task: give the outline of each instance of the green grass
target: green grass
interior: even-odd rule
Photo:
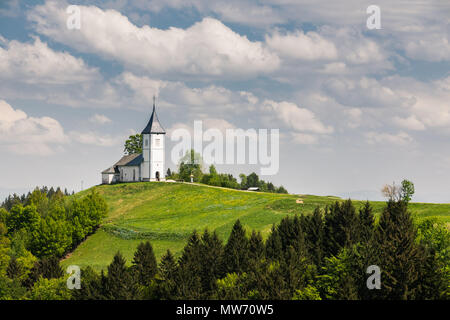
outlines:
[[[101,228],[84,242],[62,262],[63,266],[73,264],[83,267],[89,265],[98,270],[103,269],[110,263],[116,251],[122,251],[129,264],[139,242],[150,239],[158,259],[168,248],[178,256],[192,230],[202,231],[206,228],[217,231],[220,238],[226,240],[235,221],[239,219],[248,231],[255,229],[260,231],[266,237],[272,225],[279,222],[284,216],[304,213],[309,214],[318,206],[322,207],[335,201],[343,200],[332,196],[294,195],[249,192],[181,183],[169,183],[147,182],[139,183],[93,186],[105,198],[109,207],[109,212]],[[428,204],[412,203],[410,207],[415,218],[434,217],[445,222],[450,223],[450,204]],[[384,205],[384,202],[371,202],[376,214],[380,213]],[[357,208],[362,205],[363,201],[354,201]],[[75,196],[81,196],[90,191],[85,190]],[[295,203],[298,198],[304,200],[303,204]]]

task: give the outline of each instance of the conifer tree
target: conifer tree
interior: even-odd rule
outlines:
[[[188,242],[184,248],[181,256],[178,262],[178,266],[179,266],[177,275],[178,295],[184,299],[201,299],[202,297],[203,291],[201,275],[203,270],[202,251],[200,239],[197,232],[195,230],[188,240]]]
[[[325,240],[323,215],[319,207],[316,207],[312,215],[307,216],[303,215],[300,217],[301,224],[305,234],[305,241],[308,252],[311,259],[314,264],[319,268],[322,264],[324,256],[324,238]]]
[[[375,219],[369,201],[367,201],[362,208],[361,207],[359,211],[360,233],[360,240],[365,243],[366,243],[371,240],[372,236],[373,236]]]
[[[326,251],[328,256],[337,255],[340,250],[344,248],[348,248],[359,241],[359,223],[357,213],[350,198],[343,203],[335,202],[336,203],[326,209],[325,217]]]
[[[275,225],[273,225],[270,233],[266,241],[265,251],[266,253],[266,257],[270,260],[279,260],[281,259],[283,255],[281,238],[279,234],[277,228],[276,230]]]
[[[175,260],[170,250],[166,250],[168,251],[162,257],[159,265],[159,269],[158,273],[161,280],[158,284],[158,292],[159,298],[164,299],[174,299],[176,295],[176,287],[177,265]]]
[[[409,299],[414,299],[417,293],[417,289],[420,281],[419,277],[420,266],[422,260],[419,248],[415,241],[416,237],[416,231],[410,215],[407,210],[407,203],[403,201],[396,201],[390,200],[381,215],[379,223],[374,235],[378,254],[379,252],[379,266],[382,272],[381,289],[379,292],[380,297],[384,299],[400,299],[404,300]]]
[[[263,259],[265,253],[265,249],[264,244],[261,233],[259,231],[257,232],[253,230],[250,237],[249,242],[249,258],[250,264],[254,266],[257,263],[262,259]]]
[[[126,260],[120,252],[117,252],[114,257],[113,260],[107,269],[108,271],[106,278],[106,283],[105,294],[107,299],[120,300],[128,300],[133,299],[134,295],[134,285],[132,277],[129,270],[126,266]]]
[[[16,257],[15,259],[14,257],[10,259],[8,266],[6,270],[6,275],[11,279],[17,279],[22,275],[23,271],[23,270],[22,266],[18,263]]]
[[[145,242],[141,242],[138,246],[133,259],[132,271],[138,283],[143,286],[147,286],[150,285],[151,281],[157,273],[157,262],[153,250],[153,248],[149,241]]]
[[[248,271],[249,261],[249,241],[243,228],[239,220],[237,220],[233,227],[230,235],[226,245],[225,245],[223,258],[222,263],[222,268],[223,274],[230,273],[240,273]]]
[[[220,275],[220,264],[223,253],[223,246],[222,242],[218,237],[216,231],[211,235],[207,229],[203,233],[201,240],[202,271],[201,274],[204,298],[208,298],[211,297],[216,287],[216,281]]]

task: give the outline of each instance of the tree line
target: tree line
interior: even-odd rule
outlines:
[[[259,231],[248,232],[238,219],[233,226],[229,237],[225,244],[214,231],[192,232],[179,257],[175,257],[169,249],[157,263],[151,242],[140,243],[129,266],[120,252],[116,254],[105,272],[98,273],[88,266],[81,270],[81,290],[64,290],[65,280],[56,260],[44,258],[31,274],[29,282],[21,280],[31,298],[74,299],[290,299],[309,300],[332,299],[450,299],[450,234],[445,226],[430,218],[415,224],[408,210],[407,198],[397,200],[389,199],[377,222],[368,201],[359,209],[349,200],[317,209],[310,215],[293,215],[284,217],[279,224],[273,226],[265,241]],[[370,290],[367,286],[367,268],[371,265],[377,265],[381,270],[381,288]],[[14,272],[10,264],[6,273],[11,281],[18,281]]]
[[[252,187],[257,187],[261,192],[284,193],[289,193],[283,186],[277,187],[272,182],[267,182],[259,178],[257,174],[253,172],[248,175],[242,173],[239,175],[240,183],[232,174],[218,173],[214,165],[210,165],[208,173],[203,173],[203,162],[200,155],[193,150],[189,150],[186,154],[180,161],[178,168],[178,172],[171,171],[170,167],[167,171],[166,176],[167,179],[181,180],[186,182],[190,182],[192,177],[193,182],[198,182],[209,185],[242,190],[247,190]]]
[[[61,272],[45,271],[49,264],[55,269],[59,268],[59,258],[70,252],[89,235],[97,229],[107,212],[107,205],[105,201],[97,192],[93,191],[81,197],[68,196],[68,192],[62,192],[59,188],[56,190],[45,188],[37,189],[27,195],[22,197],[15,196],[8,198],[0,209],[0,298],[8,297],[9,292],[21,292],[27,288],[31,288],[42,274],[47,281],[48,274],[62,276]]]

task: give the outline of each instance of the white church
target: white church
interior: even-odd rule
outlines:
[[[143,144],[142,148],[143,152],[139,154],[132,154],[124,156],[112,166],[102,172],[102,184],[108,184],[122,182],[151,181],[165,181],[164,169],[165,151],[165,131],[158,119],[155,106],[155,98],[153,104],[153,110],[150,119],[148,123],[141,133],[143,138]]]

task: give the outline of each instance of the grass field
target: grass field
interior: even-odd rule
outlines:
[[[235,221],[239,219],[248,231],[255,229],[261,231],[264,237],[268,234],[273,223],[278,223],[284,216],[303,213],[309,214],[318,206],[322,207],[337,200],[342,201],[337,197],[329,196],[293,195],[249,192],[182,183],[145,182],[140,183],[93,186],[106,200],[109,207],[109,213],[100,229],[86,240],[62,262],[63,266],[73,264],[83,267],[89,265],[98,270],[106,267],[111,261],[115,253],[120,250],[129,263],[139,242],[150,239],[158,259],[168,248],[177,255],[182,249],[190,233],[194,230],[202,231],[206,228],[217,231],[219,237],[225,240],[228,236]],[[432,204],[412,203],[409,208],[415,218],[435,217],[443,222],[450,223],[450,204]],[[384,205],[384,202],[372,202],[376,215],[380,213]],[[363,201],[354,201],[357,208],[362,205]],[[75,196],[86,194],[90,190],[85,190]],[[295,203],[298,198],[303,200],[303,204]]]

